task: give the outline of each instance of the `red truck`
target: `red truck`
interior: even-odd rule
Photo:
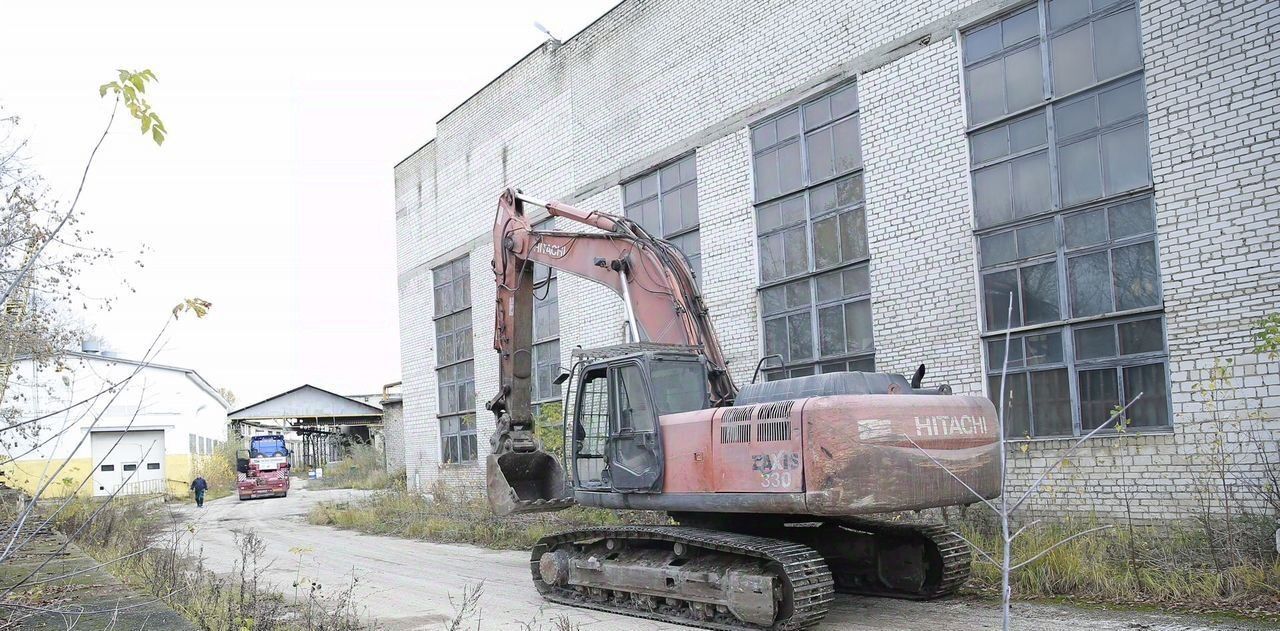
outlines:
[[[237,490],[240,501],[263,497],[286,497],[290,486],[290,472],[289,451],[286,446],[283,435],[277,434],[251,436],[247,457],[237,457],[238,477]]]

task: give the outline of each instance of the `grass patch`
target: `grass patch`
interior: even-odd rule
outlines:
[[[462,492],[438,483],[429,496],[406,490],[403,484],[356,501],[318,504],[310,511],[309,520],[312,524],[333,526],[367,533],[447,543],[463,543],[498,549],[528,549],[539,539],[548,534],[579,527],[644,523],[649,524],[670,523],[664,513],[644,511],[616,511],[579,507],[556,512],[500,517],[493,515],[484,497]]]
[[[351,595],[356,582],[322,594],[319,585],[299,581],[295,598],[291,600],[259,582],[259,560],[265,556],[266,544],[252,531],[237,532],[239,554],[230,573],[218,574],[206,568],[202,558],[193,553],[189,538],[182,536],[195,528],[167,521],[163,505],[157,502],[131,502],[129,498],[119,498],[106,506],[92,499],[76,499],[58,514],[54,524],[69,536],[79,530],[74,541],[91,556],[109,565],[104,566],[121,580],[164,601],[204,631],[352,631],[370,626],[357,610]],[[147,547],[144,553],[117,560]]]
[[[1078,603],[1173,608],[1198,613],[1227,613],[1268,620],[1280,620],[1280,562],[1273,548],[1274,521],[1265,519],[1242,519],[1232,526],[1233,547],[1228,548],[1220,533],[1226,529],[1220,524],[1207,526],[1193,521],[1115,528],[1074,539],[1012,574],[1011,585],[1015,599],[1052,599]],[[1030,558],[1072,534],[1101,525],[1093,520],[1069,520],[1030,528],[1014,542],[1013,555],[1015,562]],[[975,557],[969,589],[998,598],[1001,579],[1000,568]],[[967,521],[959,525],[965,537],[984,550],[998,553],[1000,537],[992,524]]]
[[[348,488],[370,490],[388,489],[398,486],[403,487],[405,482],[404,472],[390,473],[385,470],[385,457],[383,451],[370,444],[354,444],[345,459],[329,463],[323,470],[323,477],[310,482],[311,488]]]

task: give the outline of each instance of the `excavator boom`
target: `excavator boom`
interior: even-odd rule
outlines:
[[[563,467],[541,448],[534,435],[531,400],[534,281],[534,264],[539,264],[604,285],[623,299],[630,341],[696,347],[707,360],[707,387],[713,406],[731,403],[737,391],[727,370],[722,352],[685,256],[669,243],[651,236],[642,226],[624,217],[579,209],[563,203],[542,201],[509,188],[501,195],[493,233],[494,254],[493,265],[497,287],[494,345],[499,354],[500,390],[486,405],[498,418],[487,464],[488,493],[492,507],[498,514],[558,510],[574,503],[564,483]],[[543,206],[551,216],[564,218],[594,229],[590,232],[534,230],[526,212],[526,206]]]

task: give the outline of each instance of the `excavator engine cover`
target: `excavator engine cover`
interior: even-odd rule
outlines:
[[[491,508],[496,515],[503,516],[515,513],[525,513],[555,511],[572,506],[575,502],[572,494],[565,482],[565,473],[556,458],[539,449],[531,452],[509,452],[488,456],[486,462],[487,494]]]

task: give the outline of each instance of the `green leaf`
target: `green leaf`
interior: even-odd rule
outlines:
[[[140,93],[144,93],[145,89],[143,80],[141,76],[134,74],[136,75],[131,76],[130,80],[132,84],[137,90]]]
[[[107,83],[100,86],[100,97],[104,97],[108,91],[114,87],[115,83]]]
[[[151,130],[150,129],[152,124],[150,117],[143,116],[141,120],[141,127],[143,135],[144,134]]]
[[[164,141],[165,137],[162,131],[158,128],[153,127],[151,131],[152,131],[153,140],[155,141],[157,145],[162,145]]]
[[[129,78],[130,74],[128,70],[122,69],[118,69],[119,77],[119,81],[123,82],[127,82]]]

